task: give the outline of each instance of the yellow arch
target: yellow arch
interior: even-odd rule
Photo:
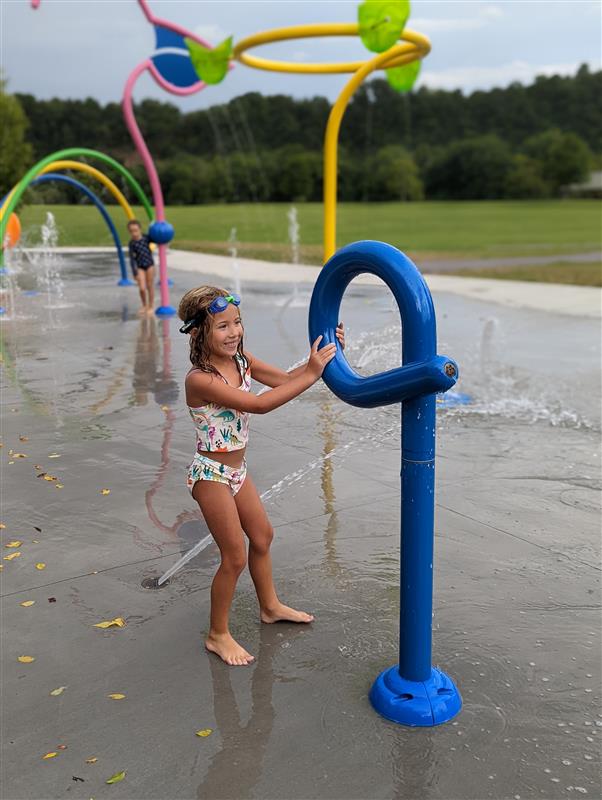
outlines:
[[[134,219],[135,215],[129,203],[123,194],[113,181],[98,169],[85,163],[69,160],[60,160],[51,163],[42,169],[39,174],[44,174],[58,170],[71,169],[69,170],[80,171],[90,175],[95,178],[107,188],[115,198],[124,211],[128,219]]]
[[[281,41],[313,37],[338,36],[358,36],[360,26],[356,23],[322,23],[279,28],[252,35],[240,41],[234,48],[233,58],[249,67],[268,71],[301,74],[330,74],[355,73],[346,85],[331,110],[326,128],[324,146],[324,211],[323,230],[324,264],[336,250],[337,164],[337,150],[341,121],[351,97],[366,77],[376,70],[404,65],[423,58],[430,52],[431,46],[427,37],[405,28],[400,37],[403,44],[397,44],[367,61],[352,62],[307,64],[267,59],[249,55],[246,51],[258,46]]]
[[[272,60],[250,55],[245,51],[258,46],[288,40],[317,37],[346,36],[358,36],[360,26],[356,23],[317,23],[274,29],[249,36],[239,42],[233,50],[233,58],[249,67],[269,71],[299,74],[328,74],[355,73],[366,64],[371,62],[362,61],[333,63],[322,63],[310,64]],[[398,54],[389,49],[391,63],[387,63],[387,67],[398,66],[405,62],[397,59]],[[418,35],[408,31],[404,31],[401,38],[411,41],[411,37]]]
[[[336,252],[337,173],[338,157],[338,140],[342,118],[349,102],[354,93],[367,76],[376,70],[406,64],[425,57],[430,51],[430,42],[426,36],[405,29],[402,34],[405,43],[395,46],[364,63],[347,83],[331,110],[326,129],[324,147],[323,224],[323,264]]]
[[[71,160],[57,160],[44,167],[38,174],[44,174],[59,170],[71,170],[83,172],[90,175],[95,178],[106,187],[115,198],[124,211],[128,219],[134,219],[135,217],[133,210],[125,197],[115,183],[99,170],[85,163]],[[18,183],[7,196],[0,213],[0,221],[4,214],[4,210],[17,188]]]

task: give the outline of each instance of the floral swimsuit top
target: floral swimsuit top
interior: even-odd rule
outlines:
[[[195,426],[197,441],[197,452],[230,452],[245,448],[248,441],[249,414],[235,409],[229,409],[214,403],[209,403],[205,405],[195,408],[189,406],[189,411]],[[240,371],[244,376],[238,389],[249,393],[251,384],[251,371],[247,360],[238,354],[234,357]]]

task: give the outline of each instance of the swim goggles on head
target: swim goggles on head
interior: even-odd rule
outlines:
[[[215,314],[225,311],[230,303],[236,306],[240,306],[241,297],[233,293],[226,296],[220,295],[213,300],[207,310],[208,313]],[[193,328],[198,327],[206,312],[202,311],[191,319],[186,321],[178,330],[182,333],[189,333]]]

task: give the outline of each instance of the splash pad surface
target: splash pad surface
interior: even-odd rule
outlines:
[[[2,562],[5,679],[17,688],[5,701],[5,783],[12,797],[66,797],[74,775],[85,777],[87,796],[96,796],[109,776],[125,768],[129,798],[178,796],[424,798],[529,796],[562,797],[580,786],[596,797],[600,727],[598,522],[599,420],[596,405],[599,321],[507,308],[436,292],[440,349],[456,356],[464,376],[458,386],[473,402],[439,409],[433,659],[452,671],[463,694],[464,710],[449,726],[421,732],[401,729],[378,718],[369,707],[366,693],[375,674],[394,661],[396,652],[399,524],[399,409],[360,409],[343,406],[321,385],[279,411],[253,420],[248,463],[276,529],[275,570],[282,596],[317,615],[313,628],[259,627],[251,583],[245,575],[235,598],[233,630],[259,660],[248,670],[225,670],[200,649],[217,551],[211,542],[167,587],[154,593],[142,588],[142,579],[156,576],[207,533],[186,491],[184,476],[194,443],[181,391],[188,355],[175,320],[138,320],[135,292],[113,287],[114,259],[98,255],[54,261],[47,285],[38,285],[26,267],[16,277],[16,319],[3,321],[3,421],[4,541],[23,540],[20,558]],[[304,357],[310,286],[252,284],[240,270],[248,349],[285,367]],[[399,365],[399,318],[389,295],[378,287],[352,284],[343,304],[350,363],[366,374]],[[175,271],[174,298],[209,277]],[[123,615],[127,628],[99,632],[94,623]],[[50,765],[40,759],[61,741],[69,747]],[[122,704],[106,699],[109,691],[127,694]],[[194,732],[211,727],[212,736],[200,741]],[[31,665],[16,661],[24,652],[37,658]],[[60,698],[48,695],[57,686],[68,686]],[[97,775],[84,761],[98,756]]]

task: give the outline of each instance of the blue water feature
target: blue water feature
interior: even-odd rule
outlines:
[[[121,277],[117,285],[133,285],[134,282],[128,278],[126,265],[121,240],[113,222],[101,200],[85,185],[71,177],[60,173],[47,173],[38,177],[30,184],[33,186],[43,183],[50,182],[61,182],[76,188],[89,198],[96,207],[102,216],[109,230],[114,241],[119,261]]]
[[[461,697],[452,679],[432,665],[432,621],[435,459],[435,415],[437,394],[452,389],[458,378],[458,366],[451,358],[437,354],[435,312],[429,289],[417,268],[409,258],[391,245],[375,241],[361,241],[342,248],[323,267],[313,291],[309,312],[309,331],[310,343],[323,334],[323,344],[337,342],[337,354],[324,371],[323,379],[334,394],[349,404],[360,407],[372,407],[400,402],[402,423],[401,472],[401,534],[399,663],[381,673],[372,686],[370,697],[373,707],[387,719],[407,726],[433,726],[447,721],[458,713],[462,705]],[[385,282],[395,297],[402,320],[402,365],[386,372],[364,377],[355,372],[348,363],[335,335],[343,294],[353,278],[364,273],[374,274]]]
[[[112,236],[116,249],[120,267],[121,277],[117,284],[127,286],[135,284],[128,278],[126,265],[121,241],[115,226],[104,205],[100,199],[85,185],[71,177],[60,173],[46,173],[37,177],[31,184],[33,186],[49,182],[61,182],[76,188],[89,198],[101,214]],[[5,273],[8,271],[4,266],[0,271]],[[6,196],[0,202],[0,204],[4,203]]]

